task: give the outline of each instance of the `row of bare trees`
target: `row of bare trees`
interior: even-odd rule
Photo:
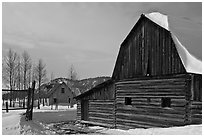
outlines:
[[[37,95],[38,97],[38,109],[39,107],[39,103],[41,103],[41,94],[42,96],[41,89],[41,85],[48,81],[46,75],[46,67],[45,63],[43,63],[42,59],[39,59],[37,63],[35,65],[32,61],[31,57],[27,51],[25,51],[21,54],[19,54],[13,50],[12,49],[8,49],[10,50],[3,56],[2,65],[2,79],[5,86],[12,91],[13,90],[25,90],[31,87],[32,81],[36,81],[37,86],[39,90],[36,91],[39,91]],[[78,79],[78,76],[73,64],[69,67],[68,74],[68,79],[73,80],[73,81]],[[54,74],[52,71],[51,76],[51,82],[54,78]],[[12,101],[12,97],[11,96],[10,102]]]
[[[2,77],[3,82],[6,86],[8,88],[11,90],[17,89],[20,90],[24,89],[25,90],[32,86],[31,85],[32,81],[37,81],[37,84],[40,89],[40,85],[42,85],[47,80],[46,75],[46,66],[43,62],[42,59],[39,59],[37,63],[35,65],[32,61],[31,57],[27,51],[25,51],[20,55],[16,52],[11,49],[9,49],[9,51],[3,56],[2,65]],[[40,98],[40,92],[39,95],[39,100]],[[12,101],[11,99],[10,102]]]
[[[2,67],[2,73],[3,81],[8,88],[12,90],[12,89],[16,89],[20,90],[22,89],[26,89],[31,86],[32,81],[34,81],[34,80],[38,82],[38,86],[42,84],[47,81],[46,74],[46,66],[43,62],[42,59],[39,59],[37,63],[35,65],[32,61],[31,56],[27,53],[29,52],[25,51],[20,55],[16,52],[11,49],[9,49],[9,50],[5,56],[3,56]]]

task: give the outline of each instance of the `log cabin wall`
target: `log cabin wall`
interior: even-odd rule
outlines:
[[[84,100],[87,100],[88,102],[88,121],[95,122],[103,124],[105,124],[110,127],[113,127],[114,125],[114,110],[115,104],[114,106],[115,98],[115,87],[113,82],[110,82],[98,88],[92,89],[93,91],[80,98],[80,101],[78,98],[77,109],[77,120],[82,120],[82,115],[83,115],[81,111],[82,110],[81,106],[81,102]]]
[[[189,117],[190,124],[202,124],[202,75],[196,74],[191,74],[191,103],[189,105],[190,117],[189,115],[190,119]]]
[[[105,124],[109,127],[114,127],[114,100],[89,100],[89,119],[87,120],[94,122]]]
[[[188,124],[202,124],[202,102],[198,101],[192,101],[190,105],[190,123]]]
[[[118,80],[148,76],[160,76],[164,75],[175,74],[186,73],[185,69],[182,63],[170,34],[170,32],[156,24],[150,20],[143,16],[136,24],[121,45],[120,49],[113,73],[112,77],[117,81]]]
[[[81,119],[81,100],[77,100],[77,118],[76,118],[79,122]]]
[[[152,78],[146,78],[135,80],[130,80],[118,82],[116,84],[116,127],[119,128],[127,127],[130,128],[138,128],[161,127],[165,127],[186,125],[189,118],[187,112],[189,102],[186,98],[189,96],[187,92],[189,77],[188,75],[179,75],[179,76]]]

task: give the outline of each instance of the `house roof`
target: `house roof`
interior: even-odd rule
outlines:
[[[104,83],[99,84],[91,89],[73,98],[77,99],[81,98],[97,90],[98,89],[99,89],[105,86],[106,85],[113,83],[113,81],[114,80],[110,79],[103,82]]]
[[[58,86],[59,88],[62,84],[63,85],[67,86],[70,90],[71,92],[71,90],[67,85],[67,84],[63,82],[61,83],[55,83],[53,87],[48,91],[47,96],[47,97],[52,96],[50,95],[56,91],[57,88],[58,90]]]
[[[176,46],[178,53],[185,68],[187,72],[192,73],[202,74],[202,60],[201,62],[202,54],[202,27],[201,25],[197,23],[193,23],[192,21],[183,19],[182,18],[180,19],[162,14],[158,12],[152,12],[154,13],[144,14],[143,15],[160,26],[169,31],[170,31],[172,38]]]

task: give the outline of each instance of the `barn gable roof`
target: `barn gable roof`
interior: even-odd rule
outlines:
[[[201,56],[198,52],[192,51],[190,50],[194,50],[196,48],[202,48],[202,40],[200,35],[199,37],[199,33],[195,36],[194,33],[190,36],[190,35],[192,32],[192,30],[184,27],[183,29],[179,29],[180,32],[178,34],[176,28],[178,28],[174,25],[180,24],[178,23],[184,20],[178,20],[180,19],[175,20],[174,18],[170,17],[170,18],[166,15],[164,15],[158,12],[154,12],[152,13],[146,14],[142,14],[146,17],[160,26],[169,31],[170,31],[172,38],[176,46],[178,53],[183,64],[187,72],[192,73],[202,74],[202,64],[201,60],[202,54]],[[185,44],[183,44],[180,42],[180,38],[183,42],[185,42]],[[185,41],[189,41],[189,39],[192,39],[192,41],[187,43]],[[194,37],[196,37],[197,37],[197,40],[195,42]],[[192,24],[194,23],[190,23],[190,26],[194,25]],[[187,24],[190,22],[185,23],[181,25]],[[193,42],[195,43],[190,43]]]

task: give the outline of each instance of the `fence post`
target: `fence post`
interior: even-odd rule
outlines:
[[[9,112],[8,109],[8,102],[6,102],[6,112],[8,113]]]
[[[12,107],[12,99],[10,97],[10,107]],[[11,93],[10,92],[10,94],[11,94]]]
[[[23,99],[23,108],[25,108],[25,96]]]
[[[34,95],[35,85],[35,81],[33,81],[32,85],[31,98],[32,96],[31,101],[31,116],[30,120],[32,120],[33,115],[33,111],[34,99]]]
[[[20,97],[19,100],[19,107],[21,107],[20,101]]]

